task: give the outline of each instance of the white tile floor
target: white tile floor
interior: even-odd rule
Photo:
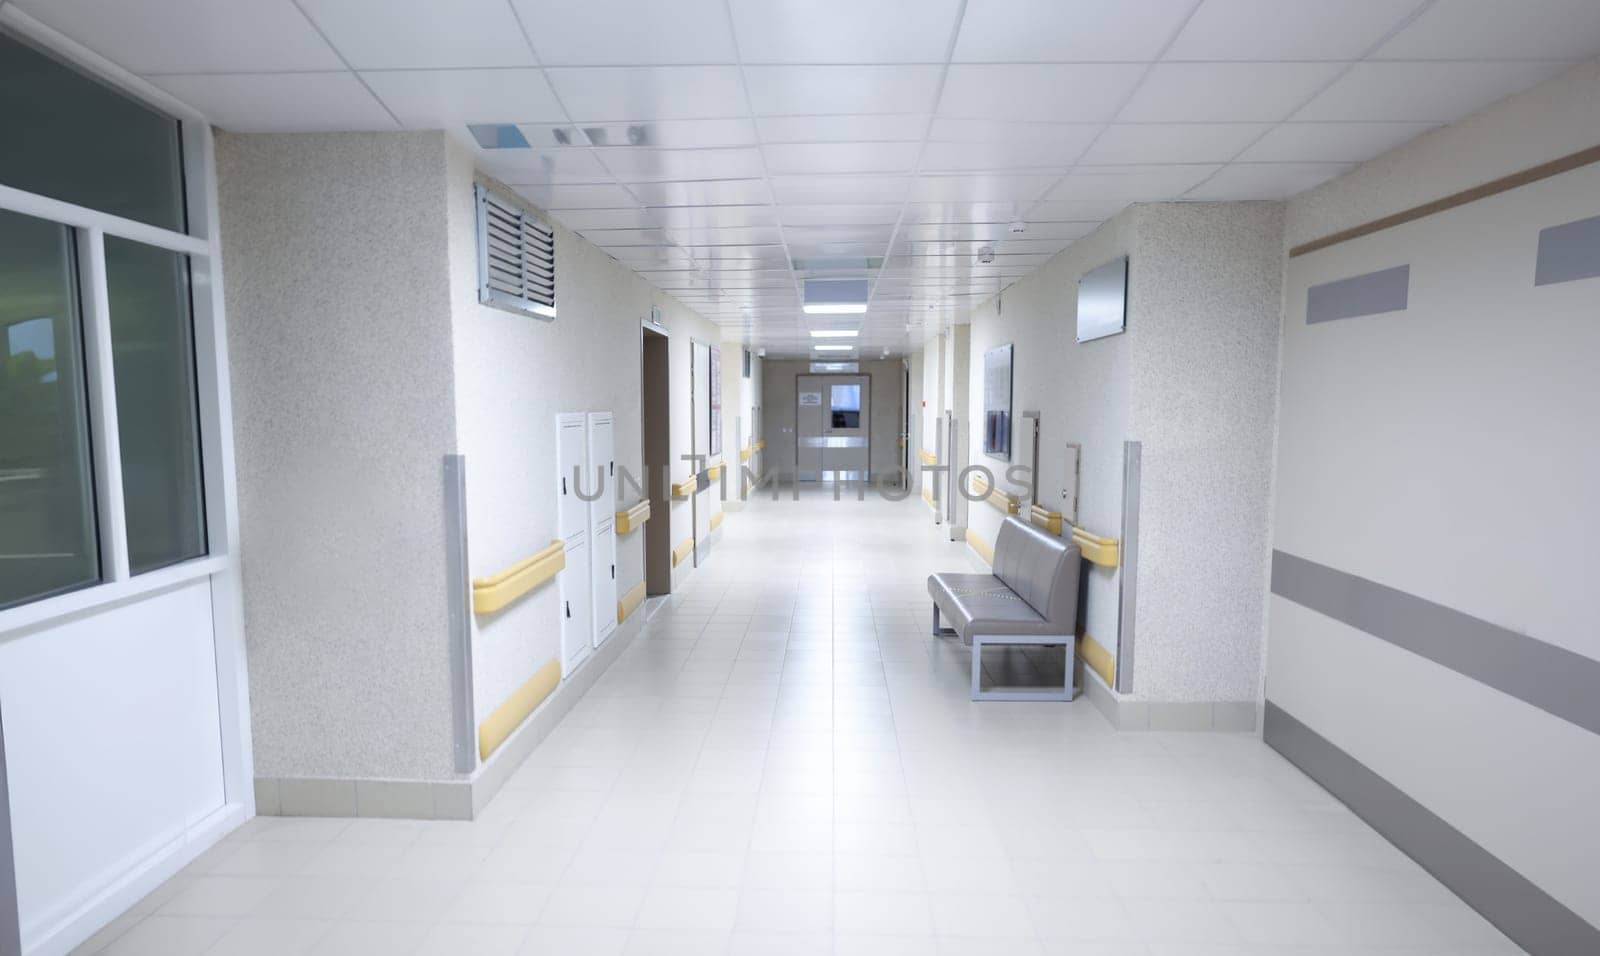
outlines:
[[[942,540],[921,500],[858,503],[809,494],[801,503],[760,501],[728,519],[717,551],[518,772],[481,819],[470,823],[260,818],[242,828],[83,949],[110,954],[721,954],[1143,954],[1493,954],[1521,952],[1445,889],[1253,736],[1115,734],[1089,703],[971,703],[963,650],[930,636],[925,574],[966,565],[963,549]]]

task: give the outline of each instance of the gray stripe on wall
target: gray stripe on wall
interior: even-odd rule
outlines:
[[[1600,216],[1541,229],[1538,240],[1535,281],[1536,286],[1559,283],[1600,276]]]
[[[1272,593],[1342,622],[1530,704],[1592,732],[1600,734],[1600,661],[1587,657],[1407,593],[1285,552],[1273,551]]]
[[[1514,941],[1535,956],[1590,956],[1600,952],[1600,931],[1460,831],[1268,699],[1265,706],[1264,741],[1324,787],[1392,843],[1409,855]]]
[[[1407,308],[1409,288],[1409,264],[1310,287],[1307,293],[1306,321],[1307,325],[1336,320],[1403,310]]]

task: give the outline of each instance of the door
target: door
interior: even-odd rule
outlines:
[[[826,378],[823,393],[824,408],[822,462],[824,480],[864,481],[869,475],[869,379],[864,376],[838,376]]]
[[[824,377],[803,375],[797,378],[796,441],[796,476],[798,481],[817,481],[821,479],[823,468],[822,452],[824,433],[824,394],[826,381]]]
[[[692,447],[695,458],[694,465],[695,491],[692,496],[692,519],[695,567],[708,557],[711,514],[713,510],[712,490],[708,470],[713,460],[712,415],[713,403],[711,346],[693,341],[691,349],[691,373]]]
[[[586,494],[592,493],[593,473],[588,467],[586,415],[581,414],[558,415],[557,490],[559,495],[558,530],[564,544],[566,565],[560,575],[562,604],[561,636],[563,675],[569,675],[587,657],[593,646],[591,605],[593,600],[591,591],[590,506],[579,494],[580,478]]]
[[[616,495],[613,438],[613,418],[611,412],[593,412],[588,414],[588,466],[585,472],[585,493],[592,496],[599,492],[593,501],[588,502],[593,619],[593,645],[597,647],[616,630],[616,553],[614,528]],[[590,482],[598,482],[598,487],[591,487]]]

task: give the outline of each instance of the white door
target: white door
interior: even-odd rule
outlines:
[[[870,408],[869,379],[864,376],[835,376],[824,379],[823,464],[824,480],[866,480],[869,469],[869,448],[868,429]]]
[[[568,675],[586,658],[593,646],[591,605],[593,600],[590,537],[591,529],[589,504],[578,493],[581,481],[586,494],[593,494],[594,475],[588,467],[586,415],[577,413],[558,415],[557,478],[559,533],[565,545],[566,565],[560,576],[562,603],[561,627],[563,674]]]
[[[598,488],[590,487],[586,478],[585,494],[594,495],[597,490],[601,492],[589,505],[590,561],[592,586],[593,628],[592,643],[597,647],[616,630],[616,546],[614,529],[615,513],[615,471],[613,437],[613,415],[609,412],[591,412],[588,416],[588,474],[600,483]]]
[[[590,577],[590,548],[585,536],[566,542],[566,567],[560,576],[562,603],[562,661],[563,677],[570,676],[593,650]]]

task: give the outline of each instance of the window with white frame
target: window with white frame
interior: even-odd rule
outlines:
[[[84,74],[24,41],[0,33],[0,126],[11,133],[0,155],[0,610],[203,557],[208,551],[195,345],[192,258],[209,254],[207,244],[188,235],[182,131],[180,122]]]
[[[477,212],[480,303],[552,319],[556,314],[556,271],[554,235],[549,227],[514,200],[479,184],[475,188]]]

